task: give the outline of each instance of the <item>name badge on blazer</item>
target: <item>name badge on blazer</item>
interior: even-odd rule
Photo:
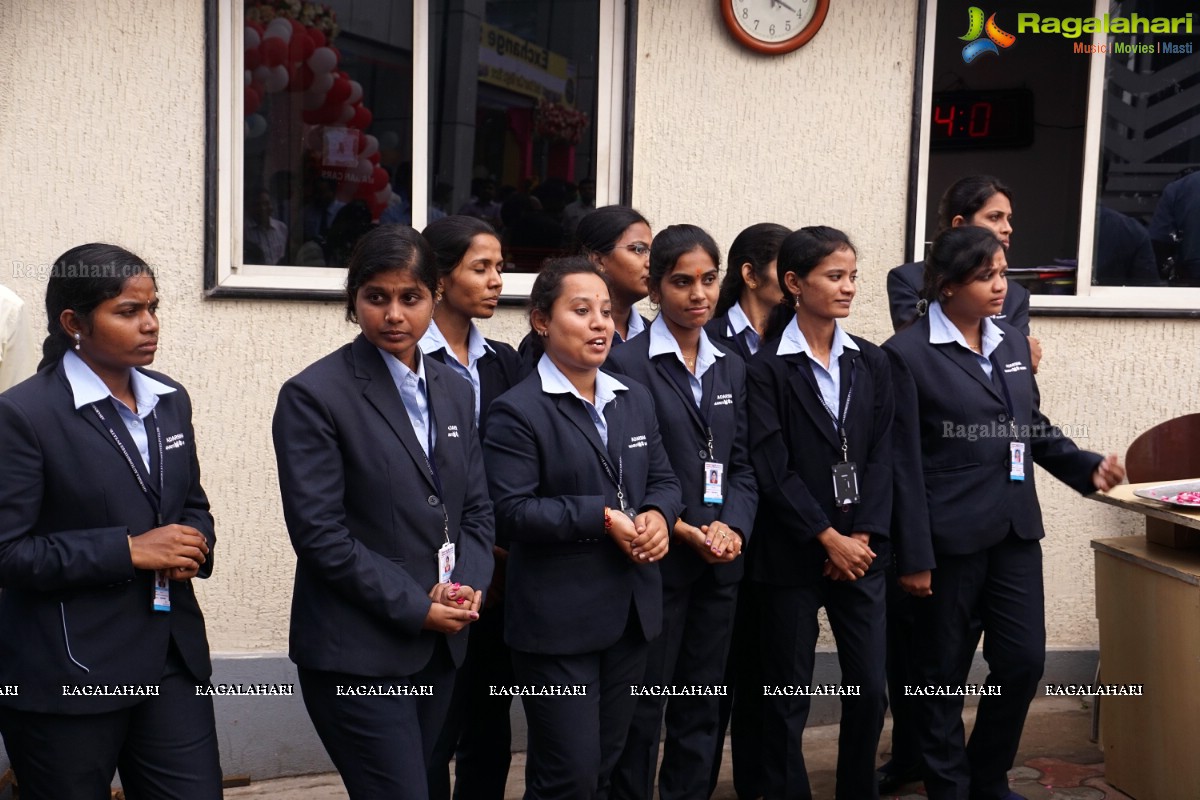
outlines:
[[[180,432],[165,437],[164,442],[164,451],[168,451],[179,448],[184,447],[186,443],[184,434]]]
[[[459,429],[457,425],[449,424],[446,428],[446,434],[447,438],[460,438]]]

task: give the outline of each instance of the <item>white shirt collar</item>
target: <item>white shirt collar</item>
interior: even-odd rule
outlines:
[[[813,353],[805,337],[799,328],[797,320],[793,318],[784,329],[777,351],[779,356],[802,353],[813,359]],[[833,340],[830,352],[830,365],[836,363],[846,349],[859,350],[857,346],[849,335],[844,332],[839,323],[835,319]]]
[[[457,357],[437,325],[436,321],[431,321],[426,333],[418,343],[423,353],[432,353],[443,349],[453,358],[457,361]],[[468,350],[468,368],[488,352],[495,352],[473,323],[469,323]]]
[[[417,359],[417,370],[412,370],[399,359],[381,348],[377,348],[383,359],[393,379],[398,385],[402,384],[411,376],[415,376],[419,386],[426,378],[424,366],[424,360],[421,356],[420,348],[418,346]]]
[[[646,327],[645,322],[635,306],[631,308],[627,329],[628,335],[624,337],[624,341],[628,341],[645,331]]]
[[[980,355],[970,349],[962,333],[949,319],[943,310],[939,301],[930,304],[928,314],[930,322],[930,335],[929,340],[931,344],[938,344],[955,342],[974,355]],[[988,358],[999,345],[1004,337],[1004,332],[993,321],[989,316],[983,319],[981,343],[983,352],[983,357]]]
[[[585,399],[547,355],[543,354],[537,366],[543,392],[550,394],[570,394],[585,402],[590,402]],[[602,370],[597,370],[595,393],[596,402],[591,404],[600,409],[615,397],[615,392],[628,390],[627,386]]]
[[[668,328],[661,312],[651,324],[649,334],[649,345],[648,356],[652,358],[662,355],[673,354],[677,357],[680,363],[687,367],[679,344]],[[712,345],[705,332],[701,329],[694,376],[700,379],[708,368],[713,365],[718,357],[725,355]]]
[[[750,321],[740,305],[740,302],[736,302],[727,312],[727,318],[730,332],[735,336],[740,334],[747,328],[754,330]]]
[[[65,374],[73,394],[75,409],[112,397],[111,391],[99,376],[73,351],[68,350],[63,360]],[[136,369],[131,369],[131,386],[137,407],[138,416],[145,419],[156,406],[159,396],[175,392],[175,388],[166,385],[142,373]]]

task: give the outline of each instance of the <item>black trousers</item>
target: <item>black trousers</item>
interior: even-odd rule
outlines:
[[[222,778],[211,696],[197,696],[196,681],[174,656],[160,684],[159,695],[121,710],[97,714],[50,714],[0,709],[0,732],[19,785],[21,800],[108,800],[114,772],[119,771],[125,795],[130,800],[213,800],[222,796]]]
[[[504,612],[502,604],[488,608],[471,626],[466,659],[456,674],[450,709],[434,750],[429,772],[429,791],[431,800],[448,800],[450,796],[449,762],[452,756],[456,763],[453,797],[457,800],[503,800],[511,759],[511,695],[491,693],[490,686],[511,686],[514,682],[511,654],[503,639]]]
[[[635,699],[630,687],[639,683],[644,675],[649,646],[633,618],[620,641],[605,650],[577,655],[543,655],[512,650],[516,683],[525,688],[586,686],[584,696],[526,696],[522,698],[528,725],[528,741],[525,800],[605,800],[609,795],[609,779],[623,748],[634,710]]]
[[[686,800],[708,797],[710,779],[719,739],[719,694],[669,697],[648,695],[637,698],[634,716],[624,748],[612,778],[612,798],[623,800],[651,800],[653,793],[665,707],[666,737],[658,780],[660,800]],[[737,597],[737,584],[717,584],[711,570],[707,571],[694,583],[677,587],[664,586],[663,632],[652,644],[642,685],[672,687],[719,687],[723,684]]]
[[[817,612],[824,605],[836,643],[843,687],[857,689],[858,695],[842,697],[835,795],[838,800],[872,800],[878,796],[875,772],[876,753],[885,711],[885,572],[879,569],[855,581],[821,580],[813,585],[783,586],[753,583],[760,611],[762,646],[761,656],[764,687],[807,687],[811,685],[819,630]],[[764,696],[763,701],[763,738],[764,796],[769,800],[810,800],[812,796],[802,750],[802,738],[810,707],[810,696]]]
[[[298,668],[303,700],[320,739],[342,777],[351,800],[428,800],[426,770],[452,696],[454,669],[444,641],[439,643],[428,665],[414,675],[383,678]],[[429,693],[425,695],[383,694],[400,686]],[[376,694],[361,694],[373,687]]]
[[[963,696],[915,696],[920,742],[926,770],[925,785],[930,800],[998,800],[1008,795],[1007,770],[1013,766],[1030,701],[1036,694],[1045,659],[1044,599],[1040,542],[1022,540],[1011,535],[1002,542],[982,552],[959,556],[938,554],[932,582],[932,597],[914,600],[918,685],[959,687],[965,683],[980,634],[976,619],[983,630],[983,654],[990,671],[985,685],[1001,690],[1000,697],[982,696],[969,744],[964,745]]]
[[[715,745],[716,751],[709,783],[709,796],[715,790],[719,777],[726,727],[730,734],[734,789],[739,800],[758,800],[763,794],[762,737],[762,679],[760,657],[760,634],[756,593],[747,585],[738,593],[732,642],[726,669],[726,682],[732,695],[721,699],[719,729],[720,735]]]

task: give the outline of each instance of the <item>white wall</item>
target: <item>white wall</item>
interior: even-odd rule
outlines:
[[[284,650],[294,558],[282,524],[269,429],[276,391],[286,378],[354,335],[336,304],[203,299],[202,287],[204,160],[204,34],[202,4],[191,0],[152,3],[145,0],[65,0],[55,3],[1,3],[0,11],[0,278],[38,308],[45,281],[14,273],[14,262],[47,264],[69,247],[91,240],[113,241],[139,253],[159,269],[164,331],[157,367],[183,382],[193,394],[201,462],[218,524],[217,573],[199,587],[214,651],[249,653]],[[713,2],[642,0],[638,31],[634,202],[657,226],[686,221],[703,225],[725,246],[744,225],[768,219],[792,226],[824,222],[845,229],[858,244],[862,282],[850,330],[878,342],[888,336],[884,275],[902,256],[915,32],[915,0],[885,5],[867,0],[835,0],[823,29],[807,47],[792,55],[764,59],[739,49],[725,33]],[[1088,424],[1087,447],[1121,452],[1150,423],[1198,409],[1200,323],[1194,321],[1034,319],[1033,328],[1044,341],[1043,406],[1055,421]],[[1096,644],[1089,537],[1098,533],[1135,532],[1137,519],[1062,491],[1042,472],[1042,496],[1049,536],[1045,546],[1049,642],[1063,646]],[[526,328],[519,312],[505,309],[484,329],[515,344]]]

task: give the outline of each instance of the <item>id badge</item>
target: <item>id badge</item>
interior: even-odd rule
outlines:
[[[852,505],[860,502],[860,498],[856,465],[853,461],[833,465],[832,472],[834,487],[834,497],[835,503],[845,509]]]
[[[703,500],[705,504],[718,505],[723,504],[723,472],[724,468],[723,463],[706,461],[704,465],[704,487]]]
[[[152,609],[156,612],[169,612],[171,608],[169,579],[165,570],[155,570],[155,576]]]
[[[1010,443],[1010,474],[1009,476],[1011,481],[1023,481],[1025,478],[1025,442],[1014,441]]]
[[[455,547],[454,543],[447,542],[438,549],[437,556],[439,568],[439,583],[444,584],[450,583],[452,574],[456,561]]]

